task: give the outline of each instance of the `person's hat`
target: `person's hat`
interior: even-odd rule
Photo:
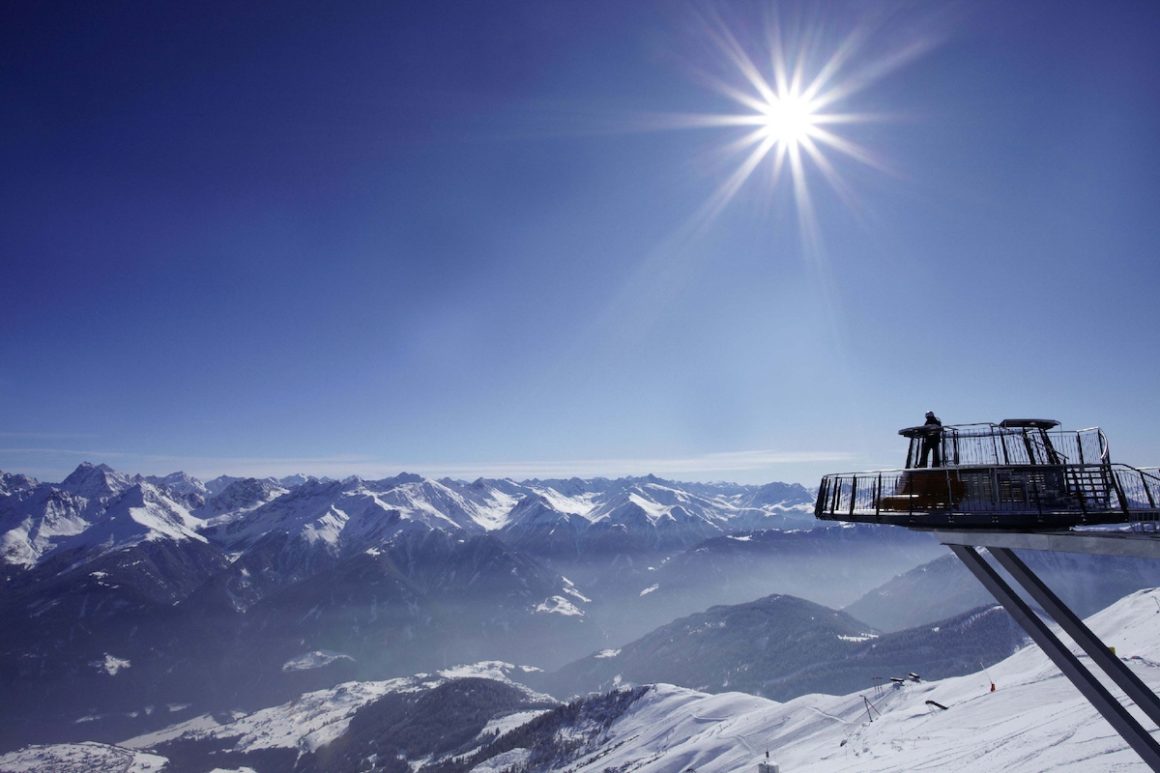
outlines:
[[[933,411],[929,411],[925,413],[926,418],[931,418],[935,417],[935,415]]]

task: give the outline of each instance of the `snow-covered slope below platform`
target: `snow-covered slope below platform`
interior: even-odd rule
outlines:
[[[666,685],[655,686],[610,727],[601,745],[570,770],[592,772],[621,768],[644,772],[695,769],[701,773],[754,769],[767,750],[783,770],[838,771],[959,770],[1146,770],[1143,763],[1037,647],[1027,647],[985,672],[933,682],[867,690],[844,696],[809,695],[781,704],[733,693],[710,696]],[[1160,687],[1160,589],[1135,593],[1089,619],[1089,624],[1153,690]],[[1152,725],[1133,709],[1147,728]],[[928,700],[948,707],[941,711]],[[998,689],[989,691],[992,678]]]

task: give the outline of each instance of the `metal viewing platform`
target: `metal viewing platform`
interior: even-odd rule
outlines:
[[[930,412],[925,425],[899,430],[909,441],[905,469],[825,475],[820,483],[814,514],[820,519],[894,525],[933,532],[984,586],[1149,767],[1160,772],[1160,746],[1154,736],[1053,631],[1048,623],[1054,622],[1152,724],[1160,728],[1160,700],[1013,551],[1044,550],[1160,559],[1160,473],[1110,462],[1107,438],[1098,428],[1062,432],[1054,419],[1009,419],[1002,422],[943,426]],[[1013,590],[1009,579],[1024,592]]]
[[[814,514],[820,519],[902,525],[920,528],[1050,530],[1090,524],[1156,524],[1160,519],[1160,474],[1110,462],[1107,438],[1099,428],[1061,432],[1056,421],[1039,419],[1008,419],[997,424],[923,425],[899,430],[909,441],[905,469],[827,475],[821,480]]]

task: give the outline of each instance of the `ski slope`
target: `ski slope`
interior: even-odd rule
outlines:
[[[579,773],[595,773],[610,768],[657,773],[695,768],[698,773],[755,770],[767,750],[783,771],[915,771],[919,770],[1086,771],[1147,770],[1141,761],[1036,646],[1029,646],[983,672],[939,681],[869,689],[846,696],[809,695],[781,704],[738,693],[708,695],[668,685],[657,685],[612,726],[601,746],[569,770]],[[1134,593],[1087,620],[1090,626],[1154,691],[1160,688],[1160,588]],[[1138,709],[1132,712],[1156,737],[1160,735]],[[927,704],[928,699],[949,707],[944,712]],[[1106,681],[1113,694],[1123,699],[1123,693]]]

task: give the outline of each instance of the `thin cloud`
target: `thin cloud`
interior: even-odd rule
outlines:
[[[299,473],[341,478],[353,475],[372,479],[390,476],[405,470],[433,477],[473,478],[478,477],[545,478],[574,477],[613,477],[650,474],[710,477],[733,473],[769,471],[776,467],[847,461],[855,458],[851,453],[828,451],[743,450],[678,457],[622,457],[589,459],[447,463],[393,462],[365,455],[332,455],[289,457],[223,457],[146,454],[109,450],[58,448],[0,448],[0,458],[37,456],[42,469],[55,465],[46,464],[45,455],[97,462],[110,461],[127,472],[161,474],[180,469],[198,477],[211,478],[223,474],[258,477],[279,476]],[[59,459],[60,470],[76,463]]]
[[[25,439],[53,440],[70,439],[87,439],[96,438],[97,435],[90,433],[75,433],[43,432],[32,431],[28,432],[0,432],[0,438]]]
[[[527,478],[578,477],[640,475],[654,473],[663,475],[684,474],[713,474],[762,470],[776,466],[841,461],[853,458],[851,454],[839,452],[789,452],[769,450],[752,450],[748,451],[724,452],[674,458],[619,458],[467,464],[418,465],[417,468],[438,476],[472,476]]]

